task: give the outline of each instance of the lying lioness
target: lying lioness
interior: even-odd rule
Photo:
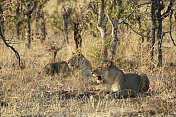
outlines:
[[[47,64],[44,68],[43,72],[44,74],[48,74],[52,75],[57,74],[65,78],[66,77],[70,75],[71,74],[71,70],[69,69],[68,64],[66,61],[60,61],[62,62],[51,63]]]
[[[135,95],[140,92],[142,93],[148,90],[149,88],[149,80],[146,74],[142,74],[140,75],[133,73],[124,74],[123,71],[122,71],[115,66],[112,61],[105,60],[95,69],[94,69],[92,73],[94,77],[97,77],[97,83],[100,83],[100,91],[99,93],[101,97],[103,93],[103,97],[107,92],[119,92],[118,94],[123,96],[121,97],[127,97],[130,92],[130,95]],[[119,97],[121,96],[116,96]]]

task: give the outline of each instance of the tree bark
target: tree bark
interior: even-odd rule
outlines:
[[[64,26],[65,36],[65,42],[68,43],[69,43],[68,32],[69,34],[68,27],[68,19],[70,16],[72,9],[70,8],[63,8],[63,13],[62,14],[64,22]]]
[[[104,51],[103,55],[104,53],[104,58],[107,59],[108,55],[107,47],[106,40],[106,24],[103,25],[104,16],[105,12],[104,14],[105,5],[104,0],[101,0],[101,7],[99,11],[98,20],[97,29],[100,31],[102,40],[103,40],[103,53]]]
[[[28,21],[27,32],[28,40],[27,47],[30,48],[31,42],[31,23],[30,25],[31,21],[30,23],[31,19],[31,14],[27,14]]]
[[[68,44],[69,43],[68,38],[68,20],[65,15],[63,15],[64,23],[65,36],[65,40]]]
[[[157,29],[157,33],[158,47],[158,66],[161,67],[162,65],[162,23],[161,12],[162,8],[160,8],[160,4],[161,0],[158,0],[158,3],[159,7],[158,7],[156,15],[157,15],[158,26]]]
[[[113,30],[112,34],[113,32],[113,40],[111,46],[110,55],[109,59],[112,60],[113,60],[116,53],[117,44],[118,40],[117,31],[118,27],[118,23],[117,19],[115,19],[113,25],[112,29],[113,27],[112,32]]]
[[[26,12],[25,10],[24,15],[26,15],[28,19],[28,20],[27,24],[28,22],[27,31],[28,35],[27,33],[28,39],[27,47],[30,48],[31,44],[31,19],[33,11],[37,8],[37,3],[39,2],[35,1],[32,1],[34,2],[30,2],[26,4],[24,3],[26,2],[23,2],[26,8]]]
[[[46,38],[46,34],[45,21],[44,12],[42,10],[41,17],[42,21],[41,28],[42,36],[41,34],[42,38],[41,42],[43,42]]]
[[[6,42],[4,34],[5,35],[4,31],[5,32],[4,28],[4,24],[3,11],[1,4],[0,6],[0,35],[2,39],[6,46],[10,48],[15,54],[17,58],[19,63],[19,67],[22,68],[21,64],[20,63],[21,59],[20,61],[20,56],[18,52],[17,53],[16,49],[11,46]]]
[[[154,1],[152,1],[151,9],[151,13],[152,25],[152,35],[151,46],[151,50],[150,54],[151,60],[153,60],[154,50],[155,40],[156,26],[156,2]]]
[[[112,60],[113,60],[115,55],[116,55],[116,51],[118,40],[117,32],[118,28],[118,21],[120,18],[122,11],[123,13],[122,5],[122,1],[120,0],[118,0],[118,12],[117,19],[115,18],[113,22],[110,21],[110,17],[108,16],[109,21],[112,23],[112,34],[113,40],[111,44],[110,54],[109,59]],[[114,5],[116,5],[115,1],[114,0]]]
[[[17,35],[17,39],[20,40],[20,20],[19,22],[20,16],[20,5],[19,0],[17,0],[17,5],[16,12],[17,20],[16,29],[17,33],[16,31]]]

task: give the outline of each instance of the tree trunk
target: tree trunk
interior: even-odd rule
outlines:
[[[98,19],[98,23],[97,28],[100,32],[101,33],[101,37],[103,41],[103,53],[104,51],[103,55],[104,53],[104,58],[107,59],[108,55],[107,47],[106,40],[106,24],[103,25],[104,15],[104,11],[105,5],[104,0],[101,0],[101,7],[99,11]]]
[[[23,5],[24,4],[26,8],[26,12],[23,12],[25,16],[26,15],[28,19],[28,20],[27,24],[28,22],[27,31],[28,40],[27,47],[30,48],[31,44],[31,19],[33,11],[37,8],[38,1],[34,1],[26,2],[23,1]],[[26,3],[28,4],[25,4]]]
[[[174,13],[174,17],[175,23],[174,21],[175,25],[174,23],[175,27],[175,38],[176,36],[176,12]],[[176,5],[175,8],[176,10]]]
[[[20,5],[19,0],[17,0],[17,5],[16,12],[17,20],[16,29],[17,33],[16,31],[17,35],[17,39],[20,40],[20,20],[19,22],[20,16]]]
[[[14,49],[16,48],[14,48],[7,43],[5,39],[5,38],[4,34],[5,36],[4,30],[5,32],[4,28],[4,24],[3,11],[1,4],[0,7],[0,36],[7,47],[9,47],[15,54],[17,58],[19,63],[19,67],[22,68],[22,66],[20,64],[20,57],[19,53]]]
[[[114,57],[116,53],[117,44],[118,40],[117,31],[118,27],[118,23],[117,19],[115,19],[113,25],[113,30],[112,28],[113,33],[112,31],[113,35],[113,40],[111,46],[110,55],[109,59],[112,60],[113,60]]]
[[[31,42],[31,14],[27,14],[28,21],[27,32],[28,40],[27,47],[30,48]]]
[[[156,16],[157,15],[158,26],[157,29],[157,33],[158,47],[158,66],[161,67],[162,65],[162,23],[161,12],[162,8],[161,10],[160,5],[161,0],[158,0],[158,4],[159,6],[157,12]]]
[[[64,24],[65,36],[65,40],[68,44],[69,43],[68,38],[68,19],[66,18],[64,18]],[[63,15],[63,17],[64,17],[64,16]]]
[[[41,34],[42,38],[41,42],[43,42],[46,38],[46,34],[45,23],[44,12],[42,10],[41,17],[42,21],[41,28],[42,36]]]
[[[156,10],[156,5],[155,1],[152,1],[151,9],[151,13],[152,25],[152,34],[151,47],[151,53],[150,51],[151,60],[153,60],[154,50],[155,40],[156,26],[156,12],[155,14]]]
[[[68,34],[68,19],[70,15],[72,9],[68,8],[64,8],[64,12],[62,14],[64,22],[64,26],[65,36],[64,41],[67,43],[69,43]]]

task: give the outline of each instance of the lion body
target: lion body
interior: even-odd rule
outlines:
[[[104,61],[99,65],[97,69],[93,70],[93,76],[98,77],[97,83],[100,83],[101,84],[100,89],[100,94],[103,93],[111,92],[115,92],[119,90],[122,90],[126,88],[126,79],[125,75],[122,70],[118,69],[115,65],[107,60]]]
[[[124,97],[128,97],[128,95],[135,96],[136,96],[137,93],[142,93],[146,92],[149,88],[149,80],[146,74],[143,74],[139,75],[135,73],[130,73],[124,74],[122,70],[118,69],[113,63],[108,61],[109,60],[106,60],[100,64],[94,71],[93,69],[93,76],[98,77],[97,83],[100,83],[100,93],[105,92],[103,93],[112,92],[118,92],[118,94],[123,96]],[[130,95],[129,93],[130,91]],[[118,95],[117,97],[119,97]]]
[[[44,68],[44,74],[48,74],[52,75],[56,74],[60,75],[64,77],[66,77],[70,75],[71,71],[68,66],[68,63],[65,61],[60,61],[62,62],[51,63],[47,64]]]
[[[141,74],[139,75],[135,73],[127,73],[126,75],[125,73],[127,80],[127,88],[135,91],[138,93],[142,93],[146,92],[149,88],[149,84],[150,84],[149,80],[146,74]]]
[[[72,56],[70,60],[69,58],[68,64],[69,68],[73,71],[73,73],[77,72],[81,74],[83,76],[89,77],[92,76],[91,71],[92,70],[91,63],[85,58],[83,54],[78,52],[78,53],[75,54],[74,52]]]
[[[127,81],[126,80],[127,88],[128,89],[130,89],[135,91],[138,92],[140,91],[139,87],[140,87],[141,80],[139,75],[135,73],[128,73],[126,74],[125,74]]]

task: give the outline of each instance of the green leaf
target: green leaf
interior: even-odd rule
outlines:
[[[16,2],[14,0],[12,4],[15,6],[16,6]]]

